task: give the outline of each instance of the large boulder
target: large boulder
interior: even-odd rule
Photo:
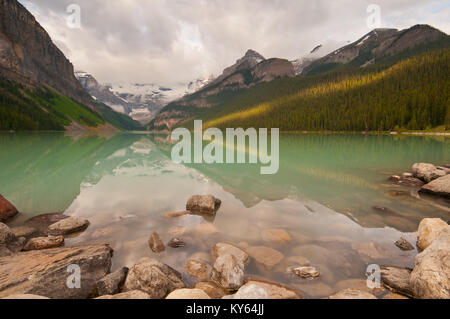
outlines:
[[[425,250],[432,243],[434,239],[438,237],[439,233],[449,225],[441,219],[437,218],[425,218],[420,222],[418,230],[418,238],[417,245],[420,250]]]
[[[413,297],[413,293],[410,285],[411,269],[394,267],[387,266],[381,268],[381,279],[384,286],[391,291],[410,297]]]
[[[211,195],[194,195],[189,198],[186,205],[186,210],[198,214],[215,215],[221,204],[221,200],[216,198]]]
[[[429,183],[434,180],[441,177],[445,176],[447,174],[446,170],[443,169],[435,166],[436,165],[425,163],[417,163],[412,166],[412,168],[413,172],[415,177],[416,177],[427,183]]]
[[[422,299],[450,299],[450,226],[447,226],[433,241],[423,252],[416,256],[414,269],[411,274],[410,283],[415,297]]]
[[[427,184],[420,189],[420,193],[433,194],[431,195],[441,196],[446,198],[450,198],[450,174],[443,177],[438,178]]]
[[[226,289],[233,290],[237,289],[243,285],[244,281],[244,264],[234,256],[229,254],[220,256],[215,262],[212,272],[212,280],[216,282],[221,286]]]
[[[63,246],[64,244],[64,237],[62,236],[51,236],[47,237],[43,237],[33,238],[29,240],[23,249],[24,251],[39,250],[54,248]]]
[[[109,273],[111,266],[112,250],[108,245],[102,244],[97,245],[81,246],[66,248],[58,248],[45,250],[25,252],[6,257],[0,258],[0,297],[4,297],[16,294],[33,294],[48,297],[54,299],[84,299],[90,297],[94,291],[95,283]],[[70,289],[68,285],[70,279],[76,278],[77,270],[74,266],[78,266],[80,271],[80,289],[73,285]]]
[[[178,289],[170,293],[166,298],[167,299],[184,299],[182,300],[191,299],[211,299],[203,290],[194,288],[195,289]]]
[[[7,200],[1,195],[0,196],[0,222],[5,222],[11,218],[18,214],[18,210]]]
[[[112,273],[97,281],[96,286],[98,296],[107,295],[112,295],[116,294],[120,292],[124,284],[127,275],[129,270],[126,266]]]
[[[48,227],[48,234],[53,236],[66,235],[78,232],[84,231],[89,225],[89,221],[74,216],[67,218],[63,219],[53,224]]]
[[[169,266],[154,259],[148,258],[147,257],[142,259],[129,270],[123,289],[125,291],[140,290],[150,295],[151,299],[164,299],[168,294],[177,289],[186,288],[185,284],[182,280],[181,274]]]

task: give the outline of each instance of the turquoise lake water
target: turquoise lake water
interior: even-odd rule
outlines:
[[[367,264],[386,264],[411,267],[417,251],[403,252],[393,244],[402,236],[414,243],[417,226],[423,217],[439,217],[450,221],[450,204],[444,200],[418,196],[417,189],[393,185],[387,180],[390,175],[409,172],[415,162],[428,162],[441,165],[450,163],[450,141],[449,137],[340,134],[282,134],[280,138],[280,169],[276,175],[260,175],[260,164],[174,164],[170,157],[171,146],[166,136],[125,133],[99,136],[68,135],[64,133],[1,133],[0,141],[0,192],[18,208],[22,215],[12,221],[11,226],[19,225],[32,216],[47,213],[61,212],[90,219],[91,225],[85,232],[66,241],[66,245],[95,242],[109,242],[114,250],[113,269],[132,265],[144,256],[156,257],[183,273],[188,284],[194,280],[184,273],[184,262],[196,253],[208,253],[217,241],[228,241],[243,246],[264,246],[273,248],[283,253],[285,259],[269,270],[253,261],[246,269],[246,274],[285,284],[302,291],[307,297],[323,297],[348,284],[356,285],[365,278]],[[222,200],[222,206],[213,220],[191,215],[170,219],[163,217],[168,212],[184,211],[187,198],[195,194],[212,194]],[[186,248],[168,249],[158,256],[148,248],[147,239],[155,229],[166,242],[176,236],[187,242]],[[321,277],[313,280],[300,279],[286,273],[286,268],[297,263],[302,257],[321,270]],[[291,237],[290,242],[282,244],[270,241],[262,235],[266,229],[285,229]],[[388,212],[377,210],[374,206],[389,208]]]

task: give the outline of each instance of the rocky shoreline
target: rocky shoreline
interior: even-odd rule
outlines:
[[[10,228],[5,224],[0,222],[0,298],[11,299],[178,299],[302,299],[306,296],[301,290],[281,284],[246,275],[246,268],[252,263],[269,272],[282,261],[291,260],[285,272],[302,280],[312,281],[326,275],[327,269],[319,269],[300,256],[285,256],[277,250],[267,246],[249,246],[242,243],[218,242],[212,246],[210,255],[199,253],[186,259],[183,272],[195,279],[195,283],[186,284],[180,272],[154,258],[145,257],[129,268],[123,267],[111,273],[113,249],[107,244],[78,245],[65,248],[65,237],[86,230],[90,225],[89,221],[76,217],[71,217],[60,214],[47,214],[31,218],[22,226]],[[357,284],[350,281],[341,284],[337,292],[330,293],[328,299],[363,299],[450,298],[450,226],[442,219],[424,218],[420,224],[417,234],[417,249],[419,253],[415,258],[414,269],[401,268],[387,265],[381,267],[381,288],[368,288],[363,277]],[[427,164],[414,164],[413,173],[391,178],[394,183],[418,185],[420,180],[428,194],[432,188],[435,195],[447,197],[449,191],[439,182],[440,188],[437,192],[432,183],[444,178],[444,186],[448,187],[447,178],[450,168],[443,169]],[[219,209],[222,201],[211,195],[194,195],[187,201],[186,211],[166,214],[165,218],[174,219],[187,215],[198,215],[213,218]],[[149,233],[148,246],[156,255],[166,250],[166,245],[176,249],[185,246],[184,240],[175,236],[165,245],[158,232]],[[281,244],[291,240],[290,235],[282,229],[267,229],[262,234],[264,240]],[[0,219],[6,222],[18,214],[17,209],[0,195]],[[402,251],[416,250],[416,246],[404,238],[400,238],[395,244]],[[375,246],[353,243],[352,247],[372,257]],[[77,288],[77,277],[71,277],[70,268],[77,265],[82,284]]]

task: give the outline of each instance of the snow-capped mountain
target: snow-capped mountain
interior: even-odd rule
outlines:
[[[91,95],[95,99],[106,104],[118,112],[126,114],[143,124],[149,123],[161,109],[169,103],[181,98],[185,95],[194,93],[213,80],[212,76],[207,79],[198,79],[187,84],[183,83],[168,87],[150,83],[127,83],[101,84],[91,75],[82,71],[76,71],[75,75],[82,85]]]
[[[214,81],[215,78],[212,74],[209,78],[203,79],[200,78],[190,82],[187,86],[185,93],[186,95],[188,94],[192,94],[196,92],[213,81]]]
[[[300,75],[305,68],[315,61],[319,59],[324,56],[325,56],[326,53],[324,49],[322,44],[321,44],[317,46],[309,53],[309,54],[303,57],[297,59],[293,61],[291,61],[294,66],[295,72],[296,75]]]

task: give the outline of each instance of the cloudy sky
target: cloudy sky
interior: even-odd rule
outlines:
[[[213,74],[218,76],[224,68],[232,64],[250,48],[257,51],[267,58],[274,57],[293,59],[305,55],[317,45],[322,43],[330,51],[350,41],[355,41],[371,30],[366,23],[370,15],[367,11],[369,5],[375,3],[381,8],[381,27],[406,28],[418,23],[430,24],[446,32],[450,33],[450,2],[446,0],[247,0],[52,0],[19,0],[29,9],[48,32],[56,44],[74,64],[76,70],[81,70],[91,73],[102,83],[118,83],[125,82],[156,83],[162,85],[173,85]],[[70,15],[67,11],[70,4],[77,4],[81,10],[80,15],[81,29],[71,28],[67,22]]]

